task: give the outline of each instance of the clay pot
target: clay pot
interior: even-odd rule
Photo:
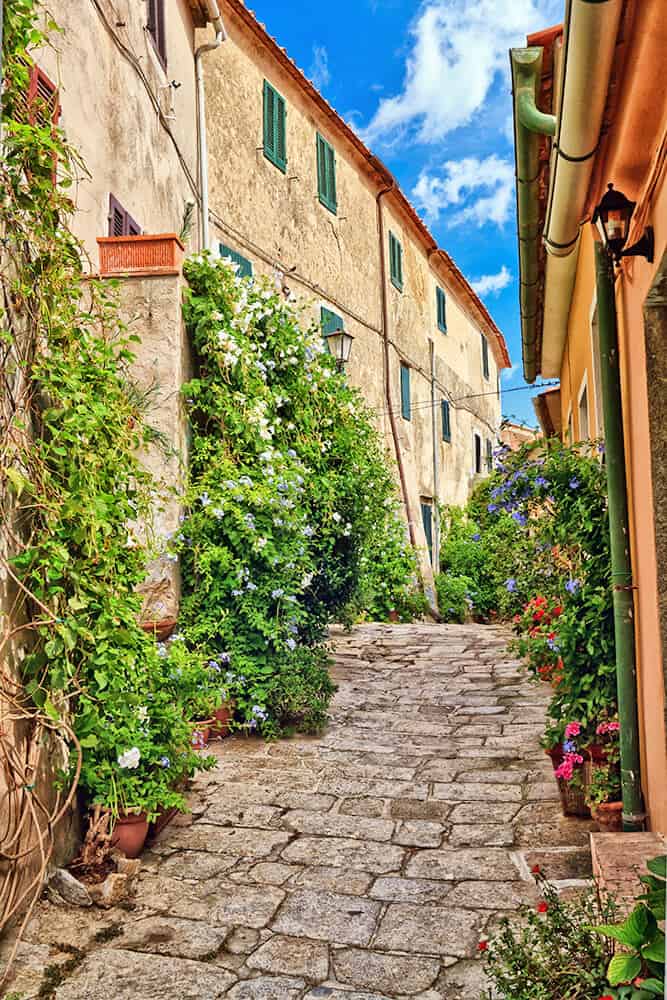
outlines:
[[[163,618],[165,619],[144,622],[140,623],[141,628],[146,632],[152,635],[157,641],[162,642],[166,640],[173,632],[177,624],[177,620],[173,618]]]
[[[213,718],[215,721],[211,726],[211,734],[214,738],[223,739],[230,735],[230,723],[233,717],[234,709],[233,703],[226,703],[213,712]]]
[[[178,807],[172,807],[168,809],[161,808],[158,812],[156,819],[149,825],[149,838],[154,839],[179,813]]]
[[[602,803],[592,809],[592,813],[593,819],[597,822],[600,832],[620,832],[622,829],[622,812],[623,806],[621,801]]]
[[[391,609],[388,616],[390,622],[399,622],[400,618],[398,610]]]
[[[142,852],[148,832],[149,825],[145,813],[125,813],[115,818],[111,840],[111,846],[117,848],[124,853],[127,858],[137,858]]]

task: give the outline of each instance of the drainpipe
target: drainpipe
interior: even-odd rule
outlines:
[[[217,0],[207,0],[208,12],[211,21],[216,32],[215,39],[198,47],[195,53],[195,67],[198,121],[200,209],[200,249],[209,249],[209,205],[208,182],[208,162],[205,93],[202,57],[204,53],[217,49],[228,36],[219,10]]]
[[[391,184],[381,190],[376,197],[377,227],[379,240],[381,293],[382,326],[384,357],[384,377],[386,402],[399,474],[402,495],[407,518],[410,541],[413,548],[417,552],[417,540],[407,486],[398,430],[392,402],[390,364],[389,325],[389,317],[386,282],[385,237],[384,222],[381,202],[383,197],[394,189],[396,185],[393,178]]]
[[[614,286],[613,263],[607,251],[599,242],[595,244],[599,341],[610,534],[618,703],[620,727],[620,745],[623,812],[623,830],[638,831],[643,829],[644,814],[641,790],[635,649],[633,584],[630,554],[629,527],[616,309]]]
[[[436,383],[435,346],[433,339],[429,341],[431,389],[432,435],[433,457],[433,542],[433,569],[436,574],[440,569],[440,561],[439,557],[440,545],[439,491],[439,440],[437,430],[438,424],[436,408],[437,404]]]

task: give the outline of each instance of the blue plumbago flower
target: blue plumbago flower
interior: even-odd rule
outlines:
[[[238,597],[242,595],[243,591],[239,589],[233,589],[231,592],[232,596]]]
[[[605,446],[604,442],[600,442],[597,446],[597,450],[599,454],[604,454],[605,452]]]
[[[565,583],[565,588],[570,594],[574,595],[579,589],[581,585],[580,580],[571,578]]]
[[[216,660],[212,660],[208,662],[208,667],[212,670],[216,672],[221,672],[221,667],[218,662],[214,661]]]
[[[174,553],[167,553],[166,555],[166,559],[171,562],[178,562],[178,554]]]
[[[212,511],[213,515],[218,519],[222,519],[224,516],[224,510],[220,508],[214,508]]]
[[[167,755],[160,757],[159,762],[160,766],[165,769],[169,768],[171,764],[170,758]]]
[[[178,632],[172,634],[169,640],[171,642],[185,641],[184,640],[184,635]]]
[[[566,752],[575,752],[577,748],[576,743],[572,740],[567,740],[563,742],[563,750]]]
[[[246,589],[249,591],[254,591],[257,589],[257,585],[252,582],[253,581],[248,581],[246,584]]]
[[[552,639],[547,639],[547,644],[551,650],[558,652],[560,648],[556,640]]]
[[[157,644],[156,650],[157,648],[157,653],[159,657],[164,658],[168,656],[168,652],[167,648],[165,644],[161,642]]]
[[[277,487],[278,491],[283,492],[287,492],[289,488],[289,484],[284,480],[278,480]]]
[[[287,627],[289,632],[293,634],[298,634],[299,629],[297,625],[296,624],[292,622],[293,623],[289,623]]]
[[[250,527],[254,527],[254,517],[251,513],[247,513],[244,517],[244,520],[246,524]]]
[[[487,510],[489,513],[493,513],[497,511],[498,507],[495,503],[491,503],[487,505]]]
[[[554,504],[556,503],[555,497],[553,495],[549,495],[547,498],[548,501]]]
[[[247,476],[241,476],[239,479],[239,485],[250,486],[252,486],[252,480]]]
[[[295,450],[291,448],[287,450],[287,455],[292,458],[296,458],[297,454]]]
[[[228,489],[232,490],[232,489],[236,488],[237,483],[233,480],[228,480],[224,482],[224,486]]]
[[[203,507],[210,506],[211,500],[207,492],[203,492],[199,498],[200,502]]]
[[[538,475],[535,479],[535,485],[539,487],[548,487],[548,481],[544,476]]]
[[[527,520],[525,516],[516,510],[512,515],[512,518],[521,526],[526,526]]]
[[[252,714],[256,719],[264,720],[269,716],[265,709],[261,706],[257,705],[253,705],[251,709]]]
[[[314,533],[314,529],[310,526],[309,527],[308,525],[303,528],[303,532],[302,532],[305,537],[312,537]]]
[[[480,540],[481,536],[480,533],[475,533],[472,537],[472,541],[476,542]]]
[[[296,641],[292,638],[288,638],[286,641],[286,646],[289,650],[293,651],[296,647],[297,645]]]
[[[508,578],[505,583],[506,590],[511,593],[517,592],[517,583],[515,578]]]
[[[580,481],[575,477],[574,477],[569,481],[569,485],[570,489],[575,490],[580,486]]]
[[[286,601],[292,603],[296,603],[297,598],[293,595],[287,595],[285,598]]]
[[[227,652],[223,652],[219,654],[219,662],[224,665],[228,665],[231,660],[231,655]]]
[[[284,595],[284,590],[281,588],[275,588],[271,593],[272,598],[277,599],[278,599]]]

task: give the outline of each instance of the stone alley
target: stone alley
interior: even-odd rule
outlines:
[[[327,728],[319,737],[298,737],[269,744],[240,736],[213,745],[219,764],[196,779],[190,798],[192,814],[169,825],[145,854],[130,907],[73,909],[47,900],[40,903],[20,949],[13,989],[25,1000],[38,996],[48,966],[58,1000],[213,1000],[222,996],[235,1000],[377,1000],[407,996],[430,1000],[477,1000],[484,986],[478,945],[500,916],[536,898],[529,869],[536,863],[562,887],[574,887],[589,876],[588,822],[562,819],[549,761],[539,744],[548,692],[526,678],[506,651],[508,631],[497,626],[363,625],[348,633],[333,629],[337,693]]]

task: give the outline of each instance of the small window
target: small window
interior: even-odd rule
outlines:
[[[410,369],[407,364],[401,363],[400,370],[401,404],[401,411],[402,417],[406,420],[411,420],[410,384]]]
[[[284,98],[266,81],[264,81],[263,102],[263,152],[267,159],[285,173],[287,165],[286,150],[286,106]]]
[[[589,420],[588,398],[586,385],[584,385],[580,394],[578,407],[579,427],[579,438],[581,441],[588,440],[590,435]]]
[[[109,201],[108,232],[108,236],[136,236],[141,234],[141,228],[134,220],[113,195],[110,195]]]
[[[402,293],[403,287],[402,247],[399,240],[390,231],[389,236],[390,276],[392,284]]]
[[[421,504],[422,522],[429,555],[429,560],[433,565],[433,504],[432,500],[426,499],[422,499]]]
[[[488,472],[491,473],[493,469],[493,447],[491,439],[486,439],[486,467]]]
[[[482,365],[484,378],[488,380],[490,375],[489,360],[489,353],[488,342],[485,336],[481,333],[482,355]]]
[[[28,73],[28,86],[25,95],[21,94],[18,98],[14,113],[16,120],[26,124],[43,126],[50,123],[55,127],[59,120],[61,111],[57,87],[41,69],[27,60],[21,60]],[[54,186],[56,181],[57,155],[54,151],[51,157],[52,167],[51,176]],[[27,173],[28,178],[32,178],[35,174],[31,168]],[[44,166],[48,161],[47,156],[44,157]],[[37,164],[33,163],[31,167],[35,168]]]
[[[316,140],[317,162],[318,194],[320,202],[333,213],[337,213],[337,200],[335,167],[336,163],[334,149],[318,132]]]
[[[242,277],[253,277],[253,267],[251,261],[246,258],[236,251],[229,247],[221,243],[219,246],[219,256],[222,258],[229,258],[234,263],[238,265],[237,276]]]
[[[451,442],[451,428],[450,405],[449,400],[442,400],[441,405],[442,427],[442,439],[446,442]]]
[[[164,0],[148,0],[148,32],[152,40],[163,66],[166,66],[167,57],[166,48],[165,11],[165,5]]]
[[[437,322],[438,327],[443,333],[447,333],[446,312],[446,299],[445,292],[440,287],[436,287]]]
[[[325,335],[344,329],[344,322],[342,318],[331,310],[325,307],[321,307],[321,323],[324,336]]]
[[[480,474],[482,471],[482,440],[480,435],[475,432],[474,435],[474,470],[475,474]]]

